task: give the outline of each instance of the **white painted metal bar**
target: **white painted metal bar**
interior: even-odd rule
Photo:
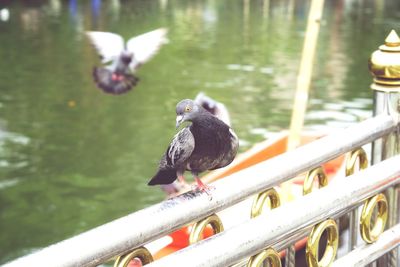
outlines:
[[[368,198],[390,187],[400,183],[400,156],[396,156],[349,177],[340,180],[301,198],[276,209],[271,210],[268,214],[263,214],[249,221],[206,239],[148,265],[150,267],[188,266],[199,267],[228,266],[256,253],[280,240],[288,238],[298,231],[328,218],[339,216],[348,211],[349,207],[353,207]]]
[[[397,225],[387,230],[380,235],[378,240],[374,243],[370,244],[364,244],[356,248],[349,253],[335,261],[331,267],[361,267],[371,263],[383,255],[389,252],[400,245],[400,224]]]
[[[391,117],[382,115],[367,120],[286,153],[233,174],[212,184],[217,188],[212,192],[213,200],[209,200],[207,195],[197,192],[189,192],[139,211],[106,224],[16,260],[4,265],[8,267],[25,266],[95,266],[106,261],[110,258],[163,236],[189,223],[205,217],[239,202],[252,195],[258,193],[283,182],[334,158],[392,132],[398,124]]]

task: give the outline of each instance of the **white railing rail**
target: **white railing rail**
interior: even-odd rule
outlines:
[[[373,262],[382,256],[399,246],[400,242],[400,224],[397,225],[387,230],[381,234],[376,242],[372,244],[365,244],[361,245],[344,256],[337,260],[333,263],[332,267],[342,267],[346,266],[361,267],[365,266]],[[396,264],[394,263],[391,265],[396,266]]]

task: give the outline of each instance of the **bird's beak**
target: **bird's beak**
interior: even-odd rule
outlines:
[[[184,117],[182,115],[178,115],[176,118],[176,129],[178,129],[178,128],[183,121],[184,121]]]

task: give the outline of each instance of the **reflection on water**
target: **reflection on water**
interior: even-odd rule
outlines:
[[[180,99],[193,97],[200,91],[224,103],[230,111],[233,127],[241,139],[241,151],[277,132],[288,127],[308,10],[308,1],[242,0],[136,1],[86,1],[32,0],[26,1],[0,1],[0,164],[0,263],[66,238],[161,200],[165,196],[156,188],[150,188],[145,185],[155,171],[159,159],[174,133],[174,106]],[[383,41],[389,30],[399,25],[400,4],[397,0],[375,1],[366,0],[356,1],[333,0],[326,3],[318,45],[317,57],[306,123],[307,129],[341,128],[370,116],[372,104],[369,86],[371,79],[367,69],[367,58]],[[100,62],[98,57],[83,34],[84,30],[99,30],[116,32],[125,37],[133,36],[160,27],[169,27],[169,42],[154,59],[139,70],[140,84],[130,93],[117,97],[103,94],[93,83],[91,75],[92,67]]]

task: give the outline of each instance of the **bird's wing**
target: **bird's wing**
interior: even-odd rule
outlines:
[[[239,140],[237,136],[234,131],[230,128],[229,129],[229,142],[226,143],[227,147],[224,148],[225,152],[220,159],[220,162],[213,168],[211,169],[216,169],[227,166],[228,165],[233,161],[237,153],[239,145]]]
[[[132,38],[127,42],[127,50],[133,53],[133,59],[130,65],[131,68],[134,69],[138,66],[146,62],[152,58],[158,51],[163,44],[168,43],[167,34],[167,29],[163,28],[160,28]]]
[[[124,40],[120,35],[113,33],[108,32],[90,31],[85,32],[97,50],[99,54],[102,58],[102,62],[105,63],[113,60],[117,58],[124,49]]]
[[[195,142],[194,137],[190,130],[189,126],[184,128],[175,135],[170,145],[167,150],[166,155],[166,160],[170,166],[178,166],[184,164],[188,159],[191,155],[193,151],[195,146]]]

